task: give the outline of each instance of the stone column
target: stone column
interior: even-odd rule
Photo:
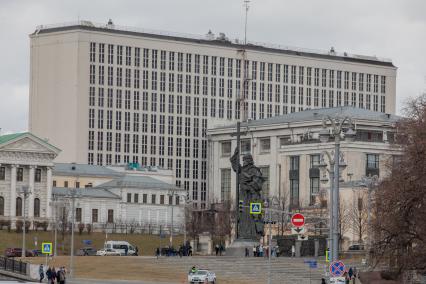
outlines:
[[[35,179],[34,178],[35,170],[35,166],[29,166],[29,189],[30,193],[27,198],[28,200],[28,213],[27,215],[31,220],[34,216],[34,183]]]
[[[52,191],[52,169],[51,167],[47,167],[46,192],[46,218],[50,219],[51,217],[51,209]]]
[[[11,166],[11,177],[10,196],[10,205],[9,216],[14,217],[16,216],[16,184],[17,166],[19,166],[14,164],[12,165]]]

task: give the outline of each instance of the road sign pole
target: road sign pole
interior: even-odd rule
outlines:
[[[272,214],[271,210],[268,210],[271,208],[267,208],[268,212],[269,230],[269,239],[268,258],[268,284],[271,284],[271,263],[272,245]],[[268,205],[271,206],[271,204]]]

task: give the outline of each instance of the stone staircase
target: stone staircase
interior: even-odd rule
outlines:
[[[208,269],[216,273],[219,284],[223,280],[230,281],[234,280],[239,283],[267,283],[268,271],[268,259],[251,257],[246,258],[242,257],[231,257],[224,256],[220,257],[185,257],[181,258],[177,257],[159,258],[156,268],[160,274],[162,269],[175,270],[177,275],[185,275],[193,265],[202,268]],[[321,283],[321,279],[324,274],[324,263],[319,262],[317,269],[310,269],[308,265],[304,263],[304,258],[296,258],[280,257],[271,259],[271,283],[278,283],[291,284],[301,283],[299,284]],[[185,282],[183,280],[178,282]]]

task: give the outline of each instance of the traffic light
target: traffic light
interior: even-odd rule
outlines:
[[[243,211],[243,200],[239,200],[239,212],[242,213]]]

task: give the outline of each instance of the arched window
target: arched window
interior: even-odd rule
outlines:
[[[2,197],[0,197],[0,216],[4,216],[4,198]]]
[[[40,217],[40,200],[39,198],[35,198],[34,201],[34,217]]]
[[[22,216],[22,199],[21,197],[17,197],[16,202],[16,216]]]

